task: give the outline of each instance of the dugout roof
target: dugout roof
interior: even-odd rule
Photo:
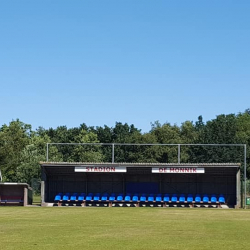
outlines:
[[[75,173],[75,167],[85,166],[94,167],[105,167],[109,168],[113,167],[120,168],[128,168],[128,170],[136,169],[140,170],[145,169],[150,170],[153,168],[161,168],[165,167],[169,168],[173,167],[176,168],[201,167],[207,169],[211,168],[215,169],[228,168],[240,168],[240,163],[197,163],[199,164],[193,163],[103,163],[81,162],[40,162],[40,164],[46,174],[50,175],[51,174],[66,174]]]

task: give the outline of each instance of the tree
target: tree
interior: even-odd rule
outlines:
[[[233,114],[225,115],[223,114],[216,117],[217,118],[207,122],[206,125],[202,126],[202,129],[199,129],[199,135],[196,143],[205,144],[232,144],[236,143],[237,123],[237,117]],[[193,148],[193,152],[192,157],[193,162],[212,162],[210,163],[234,162],[237,156],[237,150],[235,147],[221,146],[198,146]]]
[[[16,169],[16,181],[20,182],[24,182],[29,184],[31,185],[32,184],[32,180],[35,179],[38,181],[41,179],[41,173],[40,164],[38,164],[42,161],[46,161],[46,144],[51,142],[49,137],[45,134],[42,136],[38,136],[38,134],[34,132],[33,132],[28,145],[22,150],[20,159],[21,159],[19,164]],[[51,146],[49,149],[50,156],[50,160],[53,161],[62,161],[62,155],[60,154],[55,146]]]
[[[248,145],[247,146],[247,156],[246,154],[247,160],[246,158],[247,164],[247,173],[248,179],[250,176],[250,164],[249,166],[250,158],[250,110],[248,109],[243,113],[239,113],[237,116],[237,122],[236,127],[237,125],[236,139],[235,139],[237,143],[244,144]],[[243,150],[242,148],[238,148],[239,152],[240,151],[237,155],[240,157],[237,160],[242,163],[242,167],[244,163],[243,160]]]
[[[22,152],[25,147],[29,144],[29,140],[31,135],[31,125],[23,123],[18,119],[11,122],[10,121],[9,126],[3,125],[0,130],[0,164],[4,181],[8,181],[13,182],[17,181],[17,171],[16,171],[22,160]]]
[[[78,145],[80,146],[75,146],[70,157],[70,161],[91,162],[102,162],[103,160],[103,156],[99,145]],[[95,133],[86,131],[87,130],[82,129],[79,135],[76,136],[76,141],[79,143],[99,143],[97,136]]]
[[[182,143],[187,144],[193,144],[197,142],[199,134],[199,131],[201,131],[202,123],[199,123],[198,128],[199,126],[199,130],[197,130],[196,126],[191,121],[187,121],[183,123],[182,124],[180,128],[180,135]],[[192,148],[189,146],[182,146],[181,149],[181,162],[188,163],[188,162],[192,162],[191,156],[192,154]],[[202,119],[201,117],[201,119],[200,122]]]
[[[127,123],[123,124],[121,122],[117,122],[114,128],[112,128],[112,142],[119,143],[135,143],[135,138],[140,134],[140,130],[136,128],[133,124],[129,126]],[[123,146],[117,146],[119,145],[115,146],[115,161],[118,162],[131,162],[130,153],[134,148],[134,146],[127,146],[129,145]]]
[[[112,143],[112,128],[111,128],[106,125],[103,126],[105,127],[96,127],[95,132],[97,135],[98,141],[101,143]],[[110,162],[112,157],[112,150],[111,146],[102,146],[101,149],[103,157],[103,161],[106,162]]]
[[[171,126],[170,123],[166,123],[162,125],[158,122],[156,122],[150,126],[152,126],[150,133],[152,133],[156,138],[157,143],[162,144],[179,144],[183,143],[181,136],[181,132],[179,127],[177,125]],[[152,149],[152,153],[156,155],[155,156],[157,160],[157,162],[163,163],[172,162],[172,163],[177,162],[178,156],[178,150],[176,146],[154,146]]]

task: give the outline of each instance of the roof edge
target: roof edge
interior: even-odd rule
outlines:
[[[241,166],[241,164],[239,163],[145,163],[147,162],[141,163],[128,163],[124,162],[120,163],[102,162],[40,162],[40,165],[43,166],[50,166],[55,165],[66,166],[85,165],[106,165],[125,166],[146,166],[144,165],[151,166],[195,166],[193,165],[198,166]]]

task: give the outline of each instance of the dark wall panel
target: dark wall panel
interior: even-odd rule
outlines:
[[[135,193],[140,194],[155,194],[159,193],[159,183],[155,182],[138,182],[140,183],[133,182],[129,182],[127,183],[126,184],[126,193],[135,194]]]
[[[128,169],[127,173],[76,173],[70,170],[67,174],[65,168],[62,174],[58,171],[47,175],[45,194],[45,198],[47,202],[53,201],[55,196],[58,192],[72,192],[113,193],[153,193],[184,194],[201,194],[216,195],[223,194],[229,204],[236,204],[236,168],[216,167],[210,167],[205,169],[205,174],[151,174],[151,168],[138,168]]]

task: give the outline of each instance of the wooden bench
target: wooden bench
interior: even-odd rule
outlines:
[[[0,199],[0,205],[14,205],[18,204],[19,205],[23,205],[23,197],[19,196],[1,196]]]

